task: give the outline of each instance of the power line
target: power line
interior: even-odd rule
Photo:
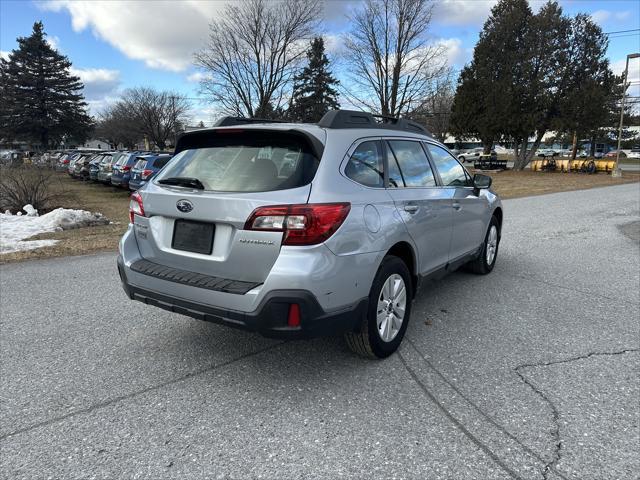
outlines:
[[[610,40],[615,39],[627,37],[634,36],[640,36],[640,32],[637,33],[627,34],[612,36],[609,37]]]
[[[605,35],[609,35],[621,33],[636,32],[640,32],[640,28],[638,29],[634,29],[617,31],[607,32],[604,33]]]

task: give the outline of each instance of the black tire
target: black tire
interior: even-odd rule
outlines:
[[[492,217],[487,230],[481,252],[477,258],[467,264],[467,270],[477,274],[485,275],[489,273],[493,270],[497,259],[500,239],[500,226],[496,217],[492,215]],[[487,252],[489,241],[489,237],[493,227],[496,227],[497,236],[497,240],[493,257],[490,263],[487,258]]]
[[[413,294],[413,287],[410,273],[404,261],[397,257],[388,255],[383,260],[374,279],[370,292],[367,313],[360,326],[359,331],[349,332],[345,334],[346,343],[353,352],[365,357],[377,359],[386,358],[397,350],[404,336],[410,319]],[[378,300],[382,293],[382,288],[386,281],[394,274],[400,276],[404,282],[406,298],[405,309],[402,325],[393,339],[387,342],[382,339],[378,330],[377,319]]]
[[[466,161],[464,156],[459,156],[458,158],[461,163],[465,163],[465,161]]]

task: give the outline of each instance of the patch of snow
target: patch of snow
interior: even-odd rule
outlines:
[[[25,239],[41,233],[53,232],[88,226],[108,224],[108,220],[99,213],[93,213],[81,210],[59,208],[39,217],[37,210],[30,205],[25,205],[23,209],[27,215],[18,212],[15,216],[8,212],[4,214],[0,213],[0,254],[8,253],[39,248],[56,244],[58,240],[42,240],[24,241]]]

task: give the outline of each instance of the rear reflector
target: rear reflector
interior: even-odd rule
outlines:
[[[350,210],[350,203],[334,203],[332,204],[303,204],[259,207],[251,214],[245,225],[245,230],[284,232],[282,245],[312,245],[324,242],[342,225]]]
[[[287,323],[289,327],[299,327],[301,322],[300,315],[300,309],[298,304],[290,304]]]

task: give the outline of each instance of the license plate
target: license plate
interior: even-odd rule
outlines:
[[[211,254],[212,250],[214,233],[215,228],[214,224],[179,219],[175,221],[172,242],[172,248],[185,251],[204,254]]]

